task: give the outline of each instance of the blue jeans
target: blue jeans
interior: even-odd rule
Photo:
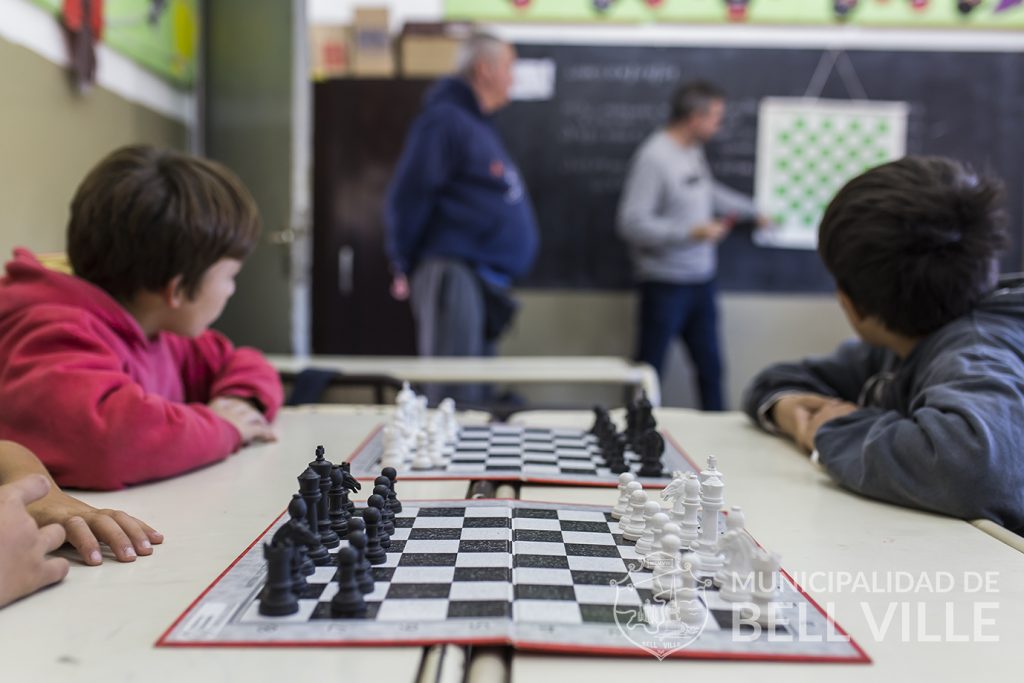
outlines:
[[[654,367],[661,379],[667,350],[672,339],[678,336],[688,350],[695,366],[702,409],[718,411],[724,409],[724,394],[722,384],[723,367],[718,338],[718,317],[716,299],[717,284],[713,281],[699,284],[676,284],[657,282],[643,282],[640,287],[639,332],[637,359]]]

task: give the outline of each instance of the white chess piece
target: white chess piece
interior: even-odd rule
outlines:
[[[438,407],[440,412],[443,417],[443,432],[445,440],[449,442],[453,442],[457,439],[460,427],[455,414],[456,408],[454,400],[450,398],[444,398],[440,403]]]
[[[618,500],[611,512],[612,519],[618,520],[628,511],[629,497],[632,491],[627,491],[627,486],[631,483],[638,483],[638,488],[643,488],[636,480],[636,476],[628,471],[619,475],[619,482],[618,487],[619,495]]]
[[[724,477],[717,467],[717,458],[713,455],[709,455],[707,459],[707,465],[705,469],[700,472],[700,481],[702,485],[712,476],[717,476],[724,484]]]
[[[673,534],[665,533],[662,538],[661,548],[659,552],[653,553],[648,561],[653,572],[652,586],[655,600],[667,601],[678,586],[680,578],[679,573],[678,559],[681,547],[681,540]]]
[[[719,515],[724,499],[724,483],[716,476],[710,476],[701,487],[701,506],[702,520],[700,537],[693,543],[692,548],[694,552],[693,561],[696,567],[705,572],[716,572],[722,565],[724,560],[719,551]]]
[[[776,602],[779,592],[779,585],[780,563],[778,555],[758,548],[751,559],[751,567],[753,571],[753,590],[751,591],[752,603],[757,623],[765,627],[771,627],[779,623],[778,616],[776,612]]]
[[[429,457],[434,467],[443,468],[447,463],[444,452],[444,434],[442,420],[442,416],[438,415],[430,423],[427,429],[428,451]]]
[[[647,502],[647,493],[642,490],[635,490],[631,496],[629,513],[620,520],[619,525],[621,533],[624,539],[632,541],[638,541],[645,527],[644,508]]]
[[[726,520],[726,530],[720,539],[719,544],[720,549],[723,555],[724,563],[722,568],[715,575],[714,579],[715,586],[720,586],[727,580],[727,575],[731,569],[730,564],[730,555],[728,549],[734,537],[742,534],[745,526],[745,518],[741,509],[739,506],[732,506],[729,510]]]
[[[403,466],[408,454],[405,438],[396,424],[390,423],[383,428],[382,439],[382,450],[381,467],[393,467],[400,470]]]
[[[650,519],[643,534],[636,544],[636,552],[641,558],[641,565],[647,567],[647,557],[648,559],[656,548],[660,550],[665,526],[670,522],[669,517],[667,514],[658,510]],[[648,506],[655,501],[648,501]]]
[[[412,469],[418,470],[431,469],[434,465],[429,453],[429,438],[426,431],[418,431],[416,441],[416,450],[414,458],[411,465]]]
[[[693,553],[687,552],[682,555],[680,562],[680,586],[672,593],[669,611],[675,620],[682,625],[684,632],[689,633],[696,632],[703,628],[708,617],[707,607],[701,599],[697,587],[698,583],[696,573],[696,568],[693,562]]]
[[[415,398],[414,408],[415,422],[417,429],[422,430],[426,428],[428,424],[428,400],[426,396],[420,395]]]
[[[654,531],[652,526],[654,515],[661,513],[661,506],[657,501],[648,499],[644,506],[643,511],[644,525],[640,536],[637,540],[636,549],[638,556],[642,557],[650,551],[653,540]]]
[[[701,506],[701,487],[698,477],[693,473],[688,473],[683,482],[683,495],[677,498],[670,516],[673,522],[679,524],[682,532],[680,536],[685,548],[690,549],[699,536],[699,514]]]

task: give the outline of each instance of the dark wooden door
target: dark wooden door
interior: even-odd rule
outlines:
[[[385,355],[415,355],[415,341],[412,317],[408,304],[394,300],[389,294],[390,272],[385,249],[383,206],[387,186],[402,149],[405,135],[418,110],[430,80],[382,80],[344,79],[318,83],[314,95],[314,175],[313,350],[322,354]]]

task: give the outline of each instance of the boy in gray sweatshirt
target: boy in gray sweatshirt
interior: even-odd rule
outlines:
[[[844,186],[829,205],[819,230],[819,254],[837,282],[839,303],[861,340],[844,344],[830,356],[771,366],[755,377],[744,398],[745,411],[764,429],[793,438],[843,487],[876,499],[968,519],[987,518],[1018,532],[1024,531],[1024,280],[998,277],[998,253],[1007,243],[998,185],[947,159],[910,157],[871,169]]]

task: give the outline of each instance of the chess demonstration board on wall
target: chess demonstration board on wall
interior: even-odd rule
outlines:
[[[538,428],[507,424],[490,424],[478,426],[462,426],[457,441],[444,445],[447,465],[433,469],[416,470],[408,466],[414,452],[413,448],[406,466],[397,470],[400,480],[450,480],[454,479],[511,481],[599,486],[617,486],[619,477],[603,464],[597,437],[581,429]],[[378,427],[349,459],[352,475],[358,478],[373,478],[379,474],[383,448],[382,427]],[[670,483],[673,471],[698,472],[698,468],[678,444],[665,432],[661,432],[666,444],[662,460],[664,472],[663,477],[637,477],[644,486],[662,487]],[[626,459],[634,474],[639,470],[639,456],[627,448]]]
[[[463,500],[455,501],[407,501],[397,517],[386,563],[372,568],[376,589],[365,597],[369,610],[366,619],[332,619],[330,601],[336,589],[334,566],[317,567],[297,613],[284,617],[260,616],[257,601],[267,579],[262,546],[285,520],[279,519],[260,535],[160,638],[158,646],[384,646],[444,643],[509,645],[521,649],[585,654],[831,662],[869,662],[867,655],[783,572],[776,608],[779,617],[774,627],[759,630],[742,623],[737,606],[720,598],[712,584],[704,587],[702,600],[708,607],[708,618],[699,633],[682,640],[666,626],[665,606],[652,600],[652,572],[638,568],[635,546],[621,537],[607,507],[506,500]]]
[[[762,246],[816,249],[818,227],[826,207],[836,193],[846,182],[867,169],[905,155],[908,107],[907,103],[793,98],[764,98],[759,106],[755,188],[756,203],[761,213],[773,220],[774,228],[753,234],[755,242]]]

